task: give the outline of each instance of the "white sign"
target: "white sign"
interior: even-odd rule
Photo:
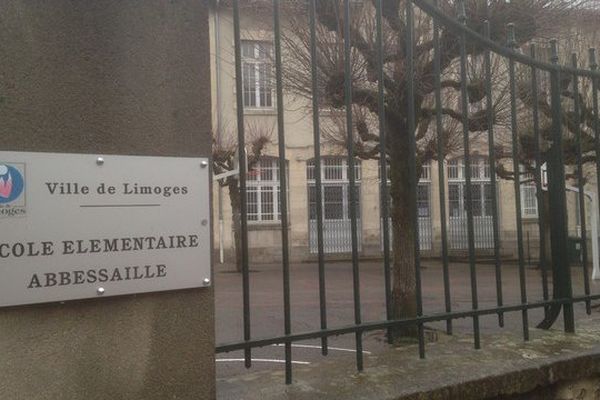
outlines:
[[[209,171],[207,159],[193,158],[118,156],[17,152],[0,152],[0,287],[0,306],[8,306],[199,287],[210,285],[210,230]]]

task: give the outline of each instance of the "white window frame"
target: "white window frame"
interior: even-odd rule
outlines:
[[[348,171],[348,162],[347,157],[332,157],[328,156],[321,159],[321,179],[322,183],[349,183]],[[312,159],[307,162],[307,179],[310,184],[315,184],[315,160]],[[355,178],[357,184],[361,181],[361,164],[360,160],[355,160],[354,164],[355,170]],[[338,176],[334,178],[330,177],[333,175]]]
[[[274,109],[274,91],[271,83],[272,69],[271,59],[272,49],[272,43],[265,41],[243,40],[241,45],[242,47],[242,96],[245,109]],[[250,101],[251,97],[246,90],[247,86],[254,87],[254,104]],[[248,77],[248,86],[247,81],[246,70],[250,69],[252,73],[252,77]],[[261,78],[261,67],[266,69],[266,76]],[[245,49],[251,48],[252,56],[248,56]],[[264,93],[265,99],[262,98]]]
[[[321,171],[322,193],[324,193],[326,187],[330,187],[334,186],[342,188],[342,218],[339,220],[349,220],[349,203],[348,192],[350,185],[348,173],[349,171],[347,157],[323,157],[321,160]],[[362,215],[361,187],[361,180],[362,168],[360,160],[355,160],[354,166],[355,168],[355,179],[357,192],[357,196],[356,200],[358,204],[357,215],[357,219],[360,220]],[[309,187],[316,187],[315,173],[315,164],[314,159],[307,162],[307,179]],[[323,207],[325,207],[325,197],[323,194]],[[310,208],[309,211],[309,220],[313,220],[311,216]],[[323,214],[324,220],[328,220],[325,216],[325,210]],[[309,197],[309,208],[311,207],[311,202]]]
[[[463,156],[449,160],[447,164],[448,198],[448,214],[450,218],[466,217],[466,187],[465,166]],[[488,156],[479,156],[473,155],[471,158],[471,182],[473,188],[478,187],[479,191],[479,200],[481,209],[481,213],[480,217],[491,217],[492,210],[487,208],[486,199],[486,185],[491,185],[491,173]],[[458,185],[458,200],[453,200],[450,197],[450,185]],[[458,201],[458,215],[453,215],[451,201]]]
[[[431,163],[427,163],[422,165],[422,170],[420,179],[418,183],[418,190],[423,190],[426,194],[427,198],[425,200],[419,197],[419,191],[417,194],[417,207],[419,218],[427,218],[431,219],[432,215],[431,192]],[[427,215],[422,215],[422,211],[426,208],[421,206],[426,203]]]
[[[281,222],[280,200],[280,182],[279,159],[275,157],[262,157],[252,169],[248,171],[246,183],[247,190],[248,222],[254,224],[270,224]],[[270,169],[271,179],[265,179],[263,169]],[[256,205],[256,212],[250,212],[250,208]],[[266,200],[271,195],[271,204]],[[270,207],[271,211],[264,212]],[[255,196],[254,200],[251,195]]]
[[[535,183],[531,174],[525,174],[522,178],[520,188],[521,211],[523,219],[533,219],[538,218],[538,208],[537,189]],[[520,172],[524,172],[523,166],[520,166]],[[530,181],[532,182],[523,182],[524,181]]]
[[[489,162],[489,158],[486,156],[471,156],[471,181],[481,181],[486,182],[491,181],[491,174]],[[464,157],[459,157],[448,161],[447,164],[447,171],[448,181],[462,182],[466,181],[464,165]]]

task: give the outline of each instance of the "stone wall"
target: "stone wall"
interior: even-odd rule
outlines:
[[[0,150],[176,156],[211,156],[210,82],[207,2],[191,0],[118,0],[72,1],[13,0],[0,3]],[[117,400],[214,399],[214,313],[212,288],[12,308],[0,310],[0,399]]]
[[[532,392],[506,397],[499,397],[489,400],[600,400],[600,376],[596,376],[579,380],[562,382],[546,387],[541,388]]]

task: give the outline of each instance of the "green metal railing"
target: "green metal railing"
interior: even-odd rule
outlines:
[[[506,26],[506,45],[491,40],[490,23],[482,20],[483,32],[477,32],[469,27],[464,1],[456,1],[453,15],[438,7],[437,1],[417,0],[395,1],[407,7],[396,10],[404,35],[398,42],[404,57],[405,96],[399,111],[409,133],[401,144],[387,132],[386,115],[389,100],[385,80],[386,57],[384,42],[384,0],[374,0],[375,45],[372,63],[376,64],[377,97],[373,108],[377,110],[381,177],[388,176],[389,149],[393,146],[408,146],[410,223],[408,228],[414,230],[414,252],[415,316],[394,320],[393,305],[393,250],[390,235],[390,218],[389,189],[385,179],[381,179],[380,198],[383,244],[383,266],[386,307],[386,320],[364,322],[361,315],[359,242],[356,203],[357,190],[349,190],[354,323],[348,326],[330,328],[327,318],[323,225],[320,110],[321,104],[318,59],[319,8],[328,3],[339,6],[340,36],[343,40],[343,105],[339,108],[345,112],[346,149],[349,187],[356,187],[355,162],[353,63],[353,52],[360,43],[353,42],[352,18],[355,9],[351,0],[310,0],[294,3],[303,6],[308,20],[308,55],[310,64],[317,230],[320,329],[311,332],[293,333],[291,327],[290,266],[288,229],[281,229],[283,281],[283,317],[284,335],[264,338],[252,338],[246,189],[244,157],[245,137],[239,0],[232,0],[233,13],[241,203],[242,244],[243,340],[217,346],[217,352],[245,351],[245,367],[251,367],[251,349],[276,344],[285,344],[286,383],[292,383],[292,342],[320,338],[323,356],[328,354],[328,337],[347,334],[355,334],[357,370],[363,370],[363,336],[368,331],[416,327],[420,358],[426,355],[424,323],[445,321],[447,334],[453,333],[453,319],[473,318],[474,348],[481,347],[480,316],[497,315],[499,325],[504,326],[505,313],[520,312],[523,338],[529,340],[529,310],[544,309],[545,319],[540,326],[551,327],[562,308],[565,332],[575,332],[574,303],[586,303],[587,314],[591,313],[591,301],[600,297],[590,292],[584,197],[584,164],[594,163],[598,187],[600,183],[600,131],[598,107],[598,83],[600,79],[594,49],[589,52],[590,69],[580,69],[574,55],[569,66],[559,64],[557,41],[550,41],[551,60],[538,59],[534,45],[529,45],[530,54],[520,52],[513,23]],[[438,162],[441,239],[440,255],[442,263],[445,312],[425,315],[423,309],[417,203],[418,165],[416,132],[417,126],[417,103],[424,96],[416,78],[415,12],[430,20],[433,85],[433,128],[437,134],[435,158]],[[471,310],[453,312],[451,300],[447,216],[444,164],[446,155],[441,133],[445,128],[444,92],[442,88],[443,65],[448,67],[448,60],[442,59],[442,32],[452,32],[459,48],[455,69],[459,80],[456,118],[460,120],[465,171],[467,231]],[[496,307],[481,308],[479,304],[471,167],[473,131],[468,69],[473,47],[481,49],[484,71],[482,104],[486,105],[481,132],[485,134],[491,169],[491,199]],[[494,112],[495,94],[492,66],[493,59],[502,59],[506,66],[511,153],[505,157],[513,172],[519,291],[519,303],[507,305],[503,292],[497,175],[499,161],[496,148],[498,133]],[[530,302],[527,292],[523,230],[520,193],[523,156],[521,145],[521,106],[527,101],[534,141],[532,162],[538,199],[542,300]],[[584,296],[574,296],[567,250],[567,218],[565,150],[572,142],[575,149],[574,174],[568,178],[575,180],[580,190],[578,199],[582,215]],[[286,153],[284,124],[281,7],[285,2],[273,0],[272,7],[274,34],[274,64],[277,107],[278,143],[281,193],[287,193]],[[288,227],[288,196],[280,196],[281,225]],[[548,211],[543,198],[542,164],[548,165]],[[593,150],[583,150],[582,129],[593,138]],[[593,101],[591,107],[583,104],[583,80]],[[551,260],[547,259],[545,238],[547,227],[550,231]],[[540,92],[540,78],[550,81],[549,92]],[[531,91],[526,99],[521,96],[525,85]],[[548,287],[551,272],[553,288]]]

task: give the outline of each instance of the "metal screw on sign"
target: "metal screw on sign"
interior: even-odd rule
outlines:
[[[208,162],[206,161],[201,161],[200,166],[201,164],[201,168],[206,168],[208,166]]]
[[[211,282],[209,278],[205,278],[203,281],[204,286],[206,286],[210,285]]]
[[[102,157],[98,157],[96,161],[96,163],[99,167],[100,166],[104,164],[104,158]]]
[[[103,287],[99,287],[97,290],[97,294],[100,296],[101,296],[105,293],[105,289]]]

